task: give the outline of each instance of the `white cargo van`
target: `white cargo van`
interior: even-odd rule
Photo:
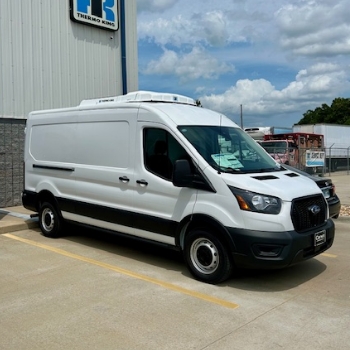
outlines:
[[[331,247],[334,237],[334,224],[328,217],[327,203],[315,182],[280,166],[248,135],[229,119],[221,114],[197,106],[193,99],[178,95],[140,91],[113,98],[85,100],[77,107],[33,112],[29,114],[26,130],[25,153],[25,186],[22,197],[24,207],[39,213],[39,223],[44,236],[59,237],[65,220],[164,244],[182,251],[188,267],[195,278],[210,283],[218,283],[228,278],[235,267],[256,268],[282,268],[315,256]]]

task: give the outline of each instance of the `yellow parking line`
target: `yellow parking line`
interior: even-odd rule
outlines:
[[[331,258],[337,258],[337,255],[326,253],[321,253],[322,256],[325,256]]]
[[[187,289],[183,288],[167,282],[160,280],[125,269],[112,265],[108,264],[89,258],[68,252],[64,250],[43,244],[23,238],[16,236],[12,234],[3,234],[3,236],[19,241],[54,252],[55,253],[78,260],[94,265],[117,272],[118,273],[141,280],[158,285],[164,288],[178,292],[184,294],[212,303],[217,304],[221,306],[234,309],[239,305],[225,300],[213,297],[209,295]]]

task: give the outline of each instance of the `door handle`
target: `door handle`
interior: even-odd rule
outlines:
[[[124,176],[120,177],[119,176],[119,180],[123,182],[124,183],[126,183],[130,181],[130,179],[128,177]]]
[[[146,180],[142,179],[143,180],[137,180],[136,183],[142,185],[140,186],[144,186],[143,187],[148,185],[148,182]]]

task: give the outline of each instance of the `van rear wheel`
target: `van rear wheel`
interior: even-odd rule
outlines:
[[[56,238],[60,236],[62,225],[62,220],[57,211],[53,205],[47,202],[45,202],[41,205],[39,213],[39,223],[41,231],[44,236],[52,238]]]
[[[191,231],[186,237],[185,240],[184,254],[186,263],[193,276],[197,279],[207,283],[216,284],[224,281],[230,276],[233,268],[232,262],[226,249],[220,240],[212,234],[204,230],[198,230],[200,229]]]

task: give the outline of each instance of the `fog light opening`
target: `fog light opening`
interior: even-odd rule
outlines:
[[[257,244],[253,246],[253,249],[256,256],[263,257],[277,257],[281,254],[283,247],[284,246],[278,245],[269,245],[261,244]]]

